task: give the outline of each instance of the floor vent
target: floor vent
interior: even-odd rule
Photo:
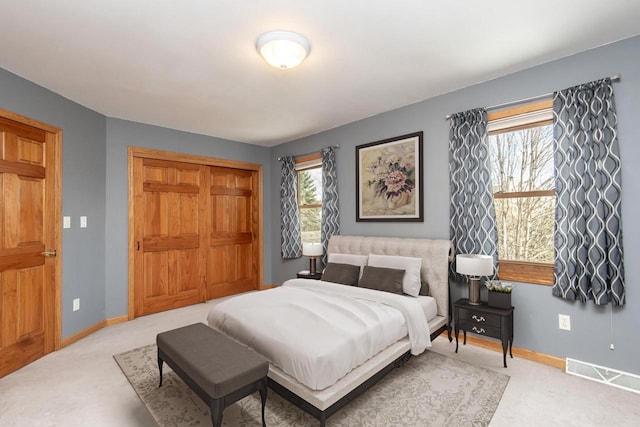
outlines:
[[[569,358],[566,358],[566,372],[573,375],[610,385],[622,389],[640,394],[640,376],[616,370]]]

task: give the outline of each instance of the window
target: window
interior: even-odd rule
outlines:
[[[552,285],[553,281],[555,191],[554,186],[552,110],[551,100],[489,114],[489,142],[491,169],[498,236],[499,273],[500,279]]]
[[[296,160],[297,177],[298,187],[298,204],[300,217],[301,233],[302,243],[321,242],[322,192],[322,168],[320,155],[314,155],[302,158]]]

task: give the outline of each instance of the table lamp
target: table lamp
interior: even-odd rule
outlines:
[[[456,271],[457,273],[469,276],[469,304],[474,305],[480,305],[480,277],[494,274],[493,273],[493,258],[487,255],[471,254],[458,254],[456,257]]]
[[[323,252],[323,248],[322,244],[318,242],[312,243],[304,243],[302,252],[303,256],[308,256],[310,259],[309,269],[311,275],[316,274],[316,259],[321,256],[322,256]]]

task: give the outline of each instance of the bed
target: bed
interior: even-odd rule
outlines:
[[[329,263],[366,264],[369,268],[360,267],[359,281],[364,285],[366,274],[370,282],[373,273],[398,273],[397,269],[373,268],[375,263],[383,263],[403,257],[418,262],[417,275],[419,295],[414,282],[407,282],[413,267],[400,271],[403,290],[414,296],[308,279],[292,279],[273,289],[236,296],[214,306],[207,318],[209,325],[251,348],[269,360],[269,387],[319,419],[321,425],[325,425],[326,419],[376,382],[392,369],[405,363],[411,355],[419,355],[431,346],[431,340],[450,328],[448,277],[448,263],[452,260],[453,250],[451,242],[447,240],[346,236],[333,236],[328,244]]]

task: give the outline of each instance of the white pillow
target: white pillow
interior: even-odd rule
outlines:
[[[363,268],[367,263],[368,259],[367,255],[346,254],[342,253],[329,253],[328,258],[328,262],[355,265],[360,267],[360,276],[362,276]]]
[[[421,280],[420,276],[421,264],[421,258],[370,254],[368,258],[368,265],[376,267],[392,268],[405,270],[405,274],[403,278],[403,292],[409,295],[416,297],[418,296],[421,288]]]

